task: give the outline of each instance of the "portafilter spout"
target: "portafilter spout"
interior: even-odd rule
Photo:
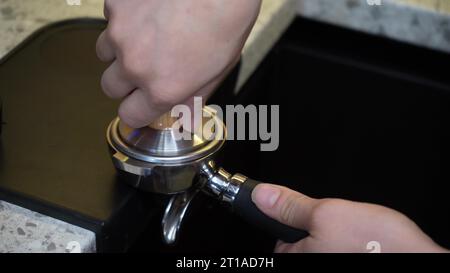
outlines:
[[[190,203],[197,193],[203,192],[218,199],[224,203],[229,204],[233,211],[249,222],[269,232],[276,237],[286,242],[295,242],[307,236],[306,232],[285,225],[263,214],[252,201],[251,196],[253,190],[259,182],[252,180],[241,174],[232,175],[216,165],[214,161],[214,157],[224,144],[226,137],[226,128],[222,121],[214,114],[214,110],[208,107],[203,107],[203,124],[207,124],[210,131],[205,134],[204,130],[191,130],[196,133],[184,132],[183,137],[179,137],[184,128],[173,126],[176,121],[167,114],[154,123],[144,128],[134,129],[121,122],[119,118],[114,119],[109,126],[107,132],[107,138],[114,166],[118,171],[121,180],[141,190],[150,192],[175,195],[171,198],[165,211],[162,223],[164,240],[168,243],[174,243],[177,238],[181,224]]]

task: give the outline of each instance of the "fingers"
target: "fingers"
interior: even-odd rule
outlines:
[[[124,99],[119,108],[119,116],[124,123],[133,128],[140,128],[146,126],[166,112],[168,110],[157,107],[151,103],[145,90],[137,89],[134,91]]]
[[[280,241],[278,241],[274,250],[275,253],[300,253],[309,252],[307,247],[305,246],[309,243],[310,237],[308,237],[296,243],[287,243]]]
[[[108,4],[112,1],[108,0],[105,0],[104,6],[104,10],[103,11],[105,19],[108,20],[110,19],[110,4]]]
[[[107,35],[107,31],[105,29],[99,36],[96,45],[96,49],[97,55],[100,60],[104,62],[111,62],[115,59],[116,55],[114,48],[112,44]]]
[[[165,113],[170,111],[173,106],[180,102],[191,107],[191,127],[194,123],[194,111],[196,110],[193,97],[186,97],[178,91],[178,97],[176,100],[172,98],[177,97],[163,90],[156,90],[144,91],[141,89],[132,90],[136,88],[131,82],[126,80],[121,72],[121,67],[116,60],[105,73],[102,78],[102,87],[106,94],[112,98],[122,98],[128,95],[122,103],[119,109],[119,115],[123,122],[134,128],[138,128],[146,126]],[[216,89],[224,78],[220,77],[212,81],[195,93],[195,96],[206,97]]]
[[[316,200],[300,193],[289,189],[288,188],[269,184],[259,184],[253,191],[252,196],[252,200],[263,213],[284,224],[300,229],[309,230],[311,226],[311,214]]]
[[[132,82],[128,80],[124,77],[124,73],[123,73],[118,61],[114,61],[108,68],[104,73],[101,80],[101,84],[102,88],[106,95],[111,98],[118,99],[122,98],[130,94],[136,87],[132,83]]]

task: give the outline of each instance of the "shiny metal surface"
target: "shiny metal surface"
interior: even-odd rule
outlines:
[[[173,196],[169,202],[165,210],[162,222],[162,228],[164,241],[168,244],[174,244],[179,236],[180,228],[189,206],[193,198],[201,191],[202,191],[212,196],[220,201],[231,205],[234,201],[240,189],[240,187],[248,178],[240,174],[231,175],[228,172],[221,168],[216,168],[214,161],[203,162],[199,168],[200,172],[199,183],[187,191]]]
[[[231,204],[235,199],[239,191],[241,185],[247,180],[246,176],[239,174],[232,175],[223,169],[221,168],[217,168],[213,162],[209,162],[208,164],[203,164],[201,169],[201,173],[206,177],[206,181],[203,185],[203,191],[215,197],[221,201],[227,203]]]
[[[178,237],[182,222],[186,214],[188,208],[190,204],[193,199],[197,194],[199,192],[199,188],[195,188],[179,194],[173,196],[169,202],[164,213],[162,224],[162,229],[164,241],[168,244],[172,244],[175,243]]]
[[[118,135],[123,142],[123,145],[126,145],[127,149],[133,149],[140,153],[150,156],[176,156],[186,154],[196,150],[208,144],[208,141],[197,135],[189,132],[190,138],[188,139],[183,139],[177,140],[174,132],[171,128],[167,128],[159,130],[149,126],[143,128],[135,129],[128,127],[126,124],[118,122]]]
[[[215,138],[211,139],[204,139],[196,135],[190,140],[178,140],[175,138],[171,128],[159,130],[149,127],[138,129],[132,129],[121,123],[119,117],[112,121],[107,130],[107,139],[110,149],[112,160],[114,165],[125,182],[136,188],[146,191],[167,194],[173,194],[188,190],[193,184],[196,176],[204,164],[212,159],[217,151],[223,146],[226,136],[225,126],[219,118],[213,116],[208,119],[214,122],[214,127]],[[203,111],[209,111],[207,107]]]
[[[208,156],[213,154],[221,148],[226,138],[226,132],[224,124],[220,119],[213,115],[209,108],[205,106],[204,111],[209,118],[203,118],[203,124],[209,122],[213,122],[213,135],[208,138],[203,137],[202,134],[190,133],[186,133],[191,137],[187,138],[180,138],[172,128],[168,128],[159,130],[149,126],[143,128],[135,129],[129,127],[121,122],[119,117],[113,120],[108,128],[107,137],[109,145],[119,152],[131,158],[150,163],[161,165],[179,165],[203,159]]]
[[[204,111],[208,112],[206,116],[210,116],[209,120],[203,120],[204,124],[212,119],[215,138],[205,139],[195,134],[191,134],[191,139],[177,139],[172,128],[150,126],[138,129],[133,129],[121,123],[119,117],[112,121],[107,130],[107,138],[113,162],[123,181],[141,190],[158,193],[169,194],[175,194],[167,205],[162,222],[163,236],[166,243],[171,244],[175,242],[183,219],[192,200],[198,192],[202,191],[226,203],[232,203],[239,192],[240,186],[248,179],[244,176],[239,174],[233,175],[216,166],[213,160],[215,154],[224,144],[226,137],[226,128],[222,121],[212,114],[206,106]]]

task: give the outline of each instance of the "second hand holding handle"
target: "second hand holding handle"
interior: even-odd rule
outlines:
[[[308,232],[285,225],[270,217],[261,212],[252,199],[252,193],[254,189],[259,183],[240,174],[232,175],[220,168],[216,169],[211,163],[207,168],[203,168],[203,173],[208,176],[208,180],[205,185],[205,190],[211,194],[217,197],[222,201],[231,204],[233,211],[249,223],[266,231],[282,241],[289,243],[294,243],[310,235]]]
[[[254,180],[248,179],[240,186],[240,189],[233,203],[233,210],[249,223],[261,228],[279,239],[287,243],[295,243],[305,238],[310,235],[305,231],[294,228],[281,223],[274,219],[264,214],[256,205],[252,200],[252,193],[254,189],[260,183]]]

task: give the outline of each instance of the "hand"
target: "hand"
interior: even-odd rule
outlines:
[[[290,226],[308,231],[311,235],[296,243],[290,244],[279,241],[274,252],[369,252],[366,245],[372,241],[380,242],[381,252],[441,252],[445,250],[432,241],[417,225],[401,213],[382,206],[364,203],[360,203],[337,199],[315,199],[281,186],[266,184],[260,184],[253,190],[252,199],[261,211],[280,222]]]
[[[176,105],[182,103],[190,105],[193,96],[206,97],[215,90],[228,73],[238,61],[245,42],[256,20],[261,4],[261,0],[151,0],[105,0],[105,16],[108,21],[108,26],[97,41],[97,55],[103,61],[112,63],[104,73],[101,82],[104,92],[111,98],[123,99],[118,114],[124,122],[135,128],[146,126]]]

